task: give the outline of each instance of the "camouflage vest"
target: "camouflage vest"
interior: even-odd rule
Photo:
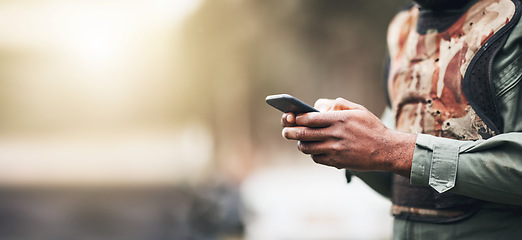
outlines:
[[[519,2],[508,0],[482,0],[465,9],[438,13],[421,10],[415,6],[398,14],[390,24],[388,32],[388,47],[390,56],[389,71],[387,82],[390,103],[395,114],[396,130],[413,133],[422,133],[442,137],[463,140],[475,140],[488,138],[501,132],[502,122],[495,104],[491,79],[491,63],[496,53],[504,44],[510,30],[519,17]],[[434,210],[457,210],[451,216],[427,217],[405,213],[398,216],[414,220],[437,222],[450,222],[470,216],[480,201],[466,197],[449,193],[440,194],[429,187],[411,186],[407,178],[395,176],[392,194],[392,201],[394,205],[406,208],[414,208]]]

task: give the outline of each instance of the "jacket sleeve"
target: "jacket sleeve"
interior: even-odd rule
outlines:
[[[518,132],[497,135],[487,140],[471,141],[460,141],[420,134],[417,139],[411,170],[410,184],[430,186],[441,193],[447,191],[488,201],[498,203],[522,205],[522,133]]]

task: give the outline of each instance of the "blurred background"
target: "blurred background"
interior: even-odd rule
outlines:
[[[279,113],[265,104],[264,99],[268,94],[289,93],[311,104],[318,98],[343,97],[363,105],[379,116],[385,105],[382,82],[386,27],[392,16],[408,1],[318,0],[0,0],[0,239],[15,240],[108,239],[112,240],[221,239],[390,239],[391,221],[388,201],[370,190],[356,178],[348,185],[343,176],[343,171],[318,165],[297,151],[295,142],[282,140]]]

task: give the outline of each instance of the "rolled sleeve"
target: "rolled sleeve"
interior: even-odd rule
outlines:
[[[460,148],[459,141],[455,141],[450,139],[438,138],[430,135],[420,134],[417,138],[412,165],[410,183],[416,185],[428,185],[440,193],[446,192],[455,186],[456,180]]]
[[[412,164],[410,176],[410,183],[414,185],[429,185],[429,172],[431,165],[432,153],[432,140],[431,136],[423,134],[419,134],[417,137],[416,144],[412,161]]]
[[[522,182],[522,133],[508,133],[496,136],[487,140],[469,141],[461,141],[422,134],[418,135],[412,162],[410,181],[411,185],[429,186],[441,193],[451,190],[455,193],[493,202],[522,205],[522,190],[519,186]]]

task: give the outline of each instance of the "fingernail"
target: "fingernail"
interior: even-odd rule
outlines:
[[[286,117],[287,122],[292,123],[294,122],[294,116],[292,114],[288,114]]]
[[[286,136],[286,128],[284,128],[281,133],[282,133],[283,138],[286,138],[284,139],[288,138]]]

